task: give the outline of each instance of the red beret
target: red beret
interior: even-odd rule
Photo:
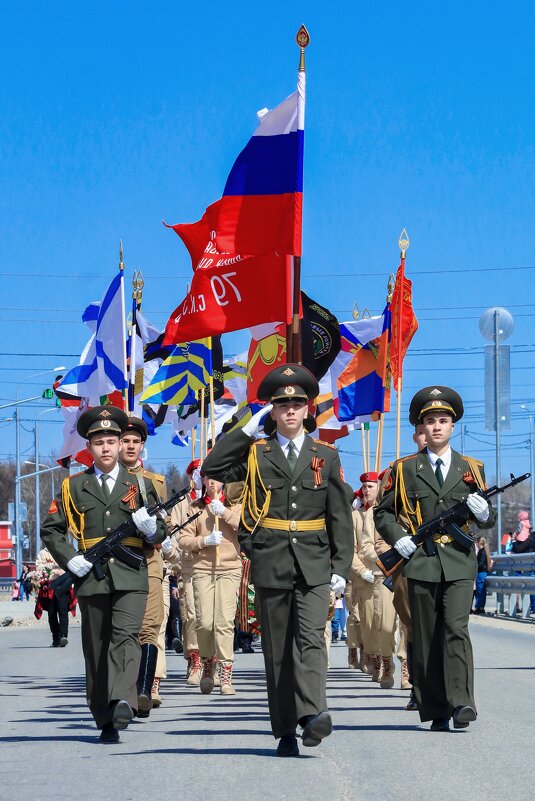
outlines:
[[[369,471],[364,473],[360,476],[360,480],[362,483],[369,482],[377,482],[379,479],[378,473],[374,471]]]
[[[187,467],[186,470],[186,474],[190,476],[192,476],[194,470],[199,467],[200,463],[200,459],[196,459],[192,461],[191,461]]]

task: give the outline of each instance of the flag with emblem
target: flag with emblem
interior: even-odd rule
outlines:
[[[402,368],[404,359],[411,341],[418,328],[418,323],[412,307],[412,281],[405,277],[404,268],[405,259],[403,256],[396,275],[396,280],[391,302],[391,339],[390,368],[394,387],[397,391],[402,378]]]
[[[140,400],[144,403],[171,405],[192,404],[197,400],[199,391],[208,386],[209,380],[212,373],[212,357],[211,338],[207,338],[175,346],[171,354],[160,366],[156,372],[152,381],[142,395]]]

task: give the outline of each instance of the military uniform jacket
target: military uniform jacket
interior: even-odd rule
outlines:
[[[442,488],[438,483],[428,458],[426,449],[418,453],[395,462],[392,467],[390,479],[384,487],[384,494],[374,513],[375,526],[382,538],[392,546],[402,537],[411,533],[408,520],[417,528],[418,521],[412,512],[419,508],[422,522],[426,522],[465,499],[479,488],[470,463],[464,456],[453,450],[450,467]],[[474,548],[467,552],[454,541],[445,545],[436,544],[436,554],[428,556],[423,547],[419,548],[404,567],[404,573],[408,578],[432,582],[440,582],[443,574],[445,581],[476,578],[476,558]],[[479,528],[493,528],[497,513],[489,507],[489,519],[483,524],[471,518]],[[409,508],[404,510],[400,494],[400,470],[404,481]],[[484,478],[483,462],[476,462],[483,482]]]
[[[254,441],[238,429],[218,442],[203,463],[202,469],[206,475],[223,482],[245,480],[247,473],[247,464],[250,448],[255,448],[259,475],[265,488],[271,492],[270,505],[263,518],[291,521],[311,521],[323,518],[325,522],[312,531],[276,530],[265,526],[250,517],[245,503],[239,537],[242,549],[251,559],[252,584],[259,587],[290,589],[300,571],[309,587],[330,583],[332,573],[348,578],[353,554],[353,530],[348,488],[343,479],[339,457],[335,448],[305,436],[293,474],[275,434],[268,439]],[[261,506],[265,498],[259,478],[256,479],[257,501]],[[320,476],[312,470],[312,457],[317,457],[323,463]]]
[[[67,479],[74,504],[80,513],[84,515],[84,539],[88,540],[106,536],[122,523],[130,519],[133,510],[129,501],[122,500],[133,486],[138,488],[134,501],[136,510],[144,504],[135,478],[126,468],[121,465],[111,496],[107,501],[92,467]],[[124,563],[117,558],[111,557],[104,569],[106,576],[99,582],[92,570],[84,578],[75,580],[75,592],[80,597],[96,594],[106,594],[116,591],[148,591],[147,565],[144,561],[139,570]],[[61,491],[51,505],[49,512],[41,529],[41,539],[61,567],[66,568],[67,562],[78,553],[68,539],[68,526]],[[161,543],[166,535],[165,524],[158,518],[157,526],[156,541]],[[149,505],[158,501],[152,484],[147,483],[147,494]]]
[[[133,468],[127,468],[131,474],[142,479],[145,488],[152,484],[158,500],[166,501],[168,496],[166,483],[164,476],[146,470],[141,463]],[[149,577],[163,580],[164,574],[164,563],[160,551],[151,544],[145,543],[143,548],[147,562],[148,572]]]

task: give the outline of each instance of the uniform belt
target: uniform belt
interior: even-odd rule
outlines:
[[[144,542],[141,538],[129,536],[122,539],[121,542],[122,545],[134,547],[139,548],[143,548]],[[105,537],[97,537],[95,538],[86,538],[84,539],[86,550],[97,544],[102,541]]]
[[[259,525],[263,528],[285,531],[307,531],[320,530],[325,528],[325,519],[321,518],[312,520],[287,520],[267,518],[262,518]]]
[[[441,545],[445,545],[451,543],[455,538],[451,536],[446,534],[438,534],[438,533],[432,536],[433,542],[437,543]]]

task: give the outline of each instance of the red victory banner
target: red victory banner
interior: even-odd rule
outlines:
[[[215,245],[215,232],[209,232],[209,241],[199,259],[198,241],[201,230],[197,227],[205,221],[186,226],[172,226],[185,243],[192,257],[192,263],[196,264],[189,292],[172,314],[166,326],[164,340],[165,345],[180,343],[241,329],[267,322],[287,321],[287,259],[274,253],[260,256],[245,256],[217,252]]]

